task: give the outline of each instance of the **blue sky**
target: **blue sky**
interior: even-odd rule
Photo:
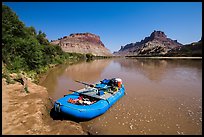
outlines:
[[[38,31],[41,30],[45,32],[49,41],[53,40],[75,33],[80,33],[89,32],[100,36],[101,40],[104,44],[111,52],[119,50],[121,46],[140,41],[151,34],[155,30],[163,31],[168,37],[174,40],[177,39],[181,44],[186,44],[200,40],[202,35],[202,2],[4,2],[4,4],[8,6],[17,14],[19,18],[27,27],[32,26]]]

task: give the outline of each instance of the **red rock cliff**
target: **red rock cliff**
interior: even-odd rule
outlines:
[[[102,56],[111,56],[112,54],[104,45],[101,41],[99,36],[95,35],[96,34],[86,33],[74,33],[76,34],[71,34],[68,36],[66,36],[57,40],[51,41],[51,44],[57,45],[61,46],[62,50],[66,52],[86,53],[92,53],[93,55]]]

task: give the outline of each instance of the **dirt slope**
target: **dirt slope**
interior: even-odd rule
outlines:
[[[54,120],[50,117],[50,113],[49,113],[52,106],[48,98],[48,94],[46,88],[41,86],[39,86],[29,81],[28,82],[28,89],[29,93],[22,92],[23,85],[17,82],[15,84],[11,84],[7,85],[5,81],[7,80],[3,79],[2,80],[2,134],[12,135],[27,134],[37,135],[38,134],[50,134],[54,135],[58,134],[75,135],[87,135],[87,133],[83,131],[82,127],[79,123],[68,120]]]

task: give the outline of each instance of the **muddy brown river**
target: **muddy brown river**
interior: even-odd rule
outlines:
[[[84,128],[88,130],[91,134],[108,135],[119,135],[123,134],[130,135],[153,135],[163,134],[174,135],[178,134],[191,135],[202,135],[202,59],[134,59],[116,58],[114,59],[108,59],[96,60],[89,62],[83,62],[72,65],[61,65],[51,70],[48,74],[44,81],[41,82],[41,85],[46,87],[51,97],[56,100],[66,94],[70,94],[69,89],[76,90],[84,87],[84,85],[74,82],[75,79],[89,83],[94,83],[106,78],[122,78],[127,94],[125,95],[118,101],[104,114],[94,119],[84,122],[80,122]]]

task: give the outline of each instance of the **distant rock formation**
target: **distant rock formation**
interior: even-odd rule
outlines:
[[[177,49],[178,48],[173,49],[166,54],[166,56],[175,56],[179,57],[177,56],[190,57],[202,57],[202,38],[201,36],[201,40],[200,40],[197,42],[193,42],[189,44],[184,44],[186,45],[181,46],[181,48]]]
[[[96,34],[86,33],[74,33],[76,34],[71,34],[68,36],[64,36],[64,37],[57,40],[55,40],[51,41],[51,44],[56,45],[57,45],[61,46],[62,50],[66,52],[71,52],[82,53],[86,53],[84,54],[90,53],[97,56],[112,56],[112,54],[104,45],[101,41],[99,36],[95,35]]]
[[[180,43],[176,41],[178,40],[173,40],[167,37],[164,33],[165,32],[159,31],[153,31],[149,37],[145,37],[145,39],[140,41],[141,42],[131,43],[124,46],[121,46],[121,48],[118,52],[114,52],[114,55],[123,55],[146,56],[165,55],[169,51],[176,48],[179,48],[183,45]]]

